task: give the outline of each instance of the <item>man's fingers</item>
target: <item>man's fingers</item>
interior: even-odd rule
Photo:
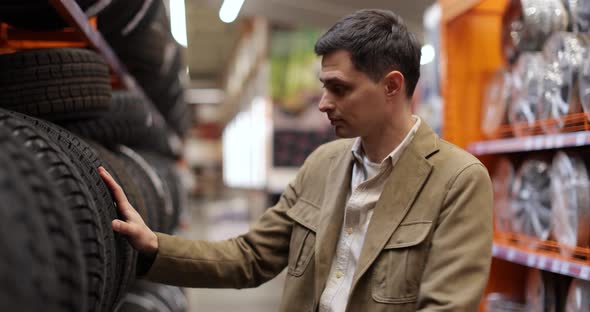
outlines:
[[[129,203],[121,205],[117,205],[119,210],[124,217],[125,217],[126,221],[138,222],[138,218],[142,220],[141,217],[134,207],[133,208]]]
[[[109,174],[107,170],[102,167],[99,167],[99,173],[102,178],[105,182],[111,191],[111,192],[114,196],[116,201],[118,204],[122,204],[128,202],[127,198],[123,190],[110,174]]]
[[[126,221],[134,223],[143,224],[143,220],[139,214],[132,206],[129,202],[123,190],[110,174],[109,174],[107,170],[102,167],[98,167],[99,173],[111,191],[114,197],[117,204],[117,208]],[[127,223],[123,223],[122,225],[117,222],[113,222],[113,229],[118,232],[128,235],[133,234],[128,232],[123,232],[129,230],[133,231],[133,224]],[[121,228],[120,232],[116,227],[118,223]]]
[[[124,235],[131,236],[136,232],[133,225],[129,223],[116,219],[112,221],[112,226],[113,230],[119,233]]]

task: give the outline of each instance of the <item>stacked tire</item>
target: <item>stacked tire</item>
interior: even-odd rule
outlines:
[[[146,92],[148,96],[171,127],[181,137],[185,135],[191,124],[191,115],[187,104],[184,99],[184,90],[188,82],[186,71],[182,55],[184,50],[172,37],[170,29],[170,20],[162,0],[113,0],[111,4],[98,15],[98,28]]]
[[[0,311],[101,311],[126,310],[120,304],[135,284],[137,253],[122,236],[111,229],[112,219],[121,218],[107,186],[98,175],[98,166],[104,166],[123,188],[131,202],[153,230],[169,233],[174,231],[187,200],[180,186],[180,178],[176,171],[176,158],[180,155],[178,137],[167,123],[158,122],[166,119],[141,95],[128,92],[111,90],[111,79],[108,67],[101,56],[90,50],[69,48],[29,50],[0,55],[0,255],[3,259],[0,272]],[[55,11],[47,9],[47,1],[33,0],[19,0],[0,3],[0,21],[28,29],[56,29],[65,25]],[[105,14],[110,6],[120,5],[120,1],[79,1],[80,6],[88,15]],[[21,17],[23,12],[39,14],[39,23]],[[160,1],[144,1],[158,3],[157,7],[163,9]]]
[[[142,281],[138,281],[130,290],[119,304],[114,312],[186,312],[188,309],[188,301],[186,295],[183,290],[177,287],[158,284]]]

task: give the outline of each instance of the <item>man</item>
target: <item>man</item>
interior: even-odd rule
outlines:
[[[442,140],[418,117],[411,114],[411,98],[419,77],[420,46],[400,18],[391,12],[379,10],[362,10],[342,19],[317,41],[315,50],[322,58],[320,79],[325,89],[318,109],[327,115],[341,140],[323,145],[310,155],[275,206],[267,210],[246,235],[222,242],[192,241],[150,231],[127,201],[123,192],[102,168],[101,174],[112,190],[126,221],[113,220],[113,230],[127,235],[131,243],[145,257],[154,259],[145,277],[153,281],[189,287],[255,287],[271,279],[287,267],[287,276],[280,311],[476,311],[487,281],[491,259],[492,225],[492,191],[487,171],[481,163],[469,154]]]

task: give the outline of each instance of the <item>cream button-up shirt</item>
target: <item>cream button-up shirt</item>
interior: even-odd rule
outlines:
[[[327,283],[320,299],[319,312],[341,312],[345,311],[355,272],[373,210],[383,190],[388,177],[402,153],[412,140],[422,121],[418,116],[413,116],[415,124],[400,144],[380,163],[370,162],[363,152],[360,138],[357,138],[352,148],[352,152],[355,160],[352,174],[350,196],[346,204],[344,221],[340,235],[335,256],[333,260]]]

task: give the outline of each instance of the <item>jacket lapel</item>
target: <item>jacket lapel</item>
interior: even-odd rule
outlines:
[[[423,123],[410,144],[401,156],[394,168],[375,207],[367,232],[353,281],[351,293],[360,278],[367,270],[381,252],[392,234],[396,230],[416,199],[417,195],[428,178],[432,169],[432,164],[426,159],[438,150],[437,142],[438,137],[428,126]]]
[[[315,302],[318,303],[327,279],[335,253],[343,221],[345,209],[351,182],[353,159],[351,150],[352,142],[343,153],[334,155],[330,161],[331,165],[327,177],[328,184],[325,189],[324,200],[320,215],[320,222],[318,228],[315,255],[316,259],[316,287]]]

